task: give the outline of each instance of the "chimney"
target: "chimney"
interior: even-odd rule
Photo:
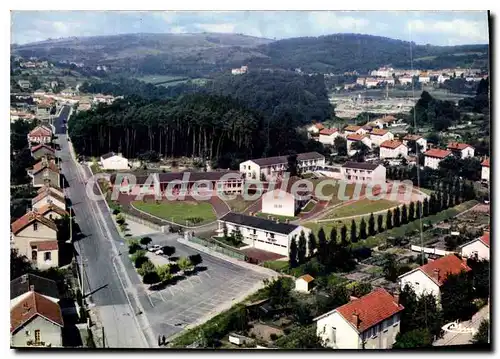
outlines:
[[[358,299],[359,298],[351,295],[349,299],[349,301],[353,301]]]
[[[29,289],[30,289],[31,292],[34,292],[35,288],[34,285],[30,285]]]
[[[358,315],[355,311],[352,316],[352,320],[356,328],[359,328],[359,313]]]
[[[399,305],[400,296],[399,291],[396,291],[393,296],[394,298],[395,303]]]
[[[433,273],[434,275],[434,277],[438,282],[440,278],[439,276],[440,270],[438,269],[434,269]]]

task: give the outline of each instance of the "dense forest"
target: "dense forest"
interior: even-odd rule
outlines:
[[[160,100],[147,100],[137,97],[129,97],[116,101],[110,106],[101,105],[97,109],[79,113],[73,117],[68,126],[69,134],[78,153],[89,156],[97,156],[110,151],[122,152],[126,157],[133,158],[149,151],[154,151],[165,157],[176,156],[185,156],[212,159],[214,166],[225,168],[236,168],[240,161],[253,157],[270,156],[287,154],[291,151],[301,152],[310,151],[324,151],[322,145],[315,141],[308,140],[306,134],[297,133],[297,119],[286,110],[276,115],[276,121],[271,121],[256,111],[250,110],[239,101],[226,97],[198,94],[189,94],[176,99]]]
[[[328,119],[332,114],[332,108],[329,102],[323,76],[301,76],[292,72],[284,71],[255,71],[241,76],[223,75],[210,80],[203,86],[189,82],[167,87],[154,85],[131,79],[120,79],[113,83],[109,82],[97,83],[84,83],[80,89],[85,92],[119,95],[138,95],[147,99],[160,99],[177,97],[181,94],[194,93],[201,93],[232,97],[239,100],[248,107],[257,111],[268,117],[271,121],[281,117],[283,113],[289,113],[300,124],[308,123],[313,120],[322,121]]]
[[[470,67],[479,68],[488,66],[488,45],[439,46],[410,44],[409,42],[377,36],[358,34],[337,34],[315,37],[305,37],[293,38],[276,41],[235,34],[131,34],[85,38],[71,38],[45,42],[12,46],[12,52],[26,57],[35,56],[53,61],[82,61],[91,68],[97,65],[106,65],[111,72],[131,75],[152,74],[185,76],[193,78],[204,77],[218,73],[228,72],[233,67],[248,65],[252,70],[265,68],[292,70],[299,68],[306,72],[327,73],[342,73],[355,70],[362,73],[387,65],[395,67],[409,67],[412,56],[416,67],[421,68],[434,69],[460,66],[464,68]]]

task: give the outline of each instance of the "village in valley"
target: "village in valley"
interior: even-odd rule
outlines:
[[[297,68],[275,70],[272,75],[325,84],[326,112],[320,115],[314,105],[257,112],[247,103],[202,91],[179,96],[156,96],[163,91],[181,91],[205,86],[174,78],[174,85],[133,83],[143,92],[131,97],[108,62],[50,60],[49,56],[26,56],[20,48],[11,59],[11,234],[11,293],[10,298],[11,348],[56,348],[365,349],[407,349],[475,345],[479,347],[490,344],[490,82],[488,66],[455,66],[399,69],[389,64],[365,71],[321,72]],[[269,69],[246,65],[226,67],[204,81],[242,81],[233,91],[242,97],[243,81],[264,81]],[[309,117],[293,114],[294,110],[311,113]]]

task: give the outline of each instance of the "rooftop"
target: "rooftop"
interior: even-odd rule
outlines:
[[[271,157],[255,159],[252,159],[253,162],[260,166],[269,166],[288,163],[288,156],[274,156],[276,157]],[[308,152],[306,153],[297,154],[297,160],[302,161],[306,160],[321,159],[325,157],[317,152]]]
[[[444,158],[452,154],[451,152],[447,150],[437,149],[430,149],[424,153],[425,156],[439,158]]]
[[[490,167],[490,160],[491,159],[487,158],[481,163],[481,166],[488,167]]]
[[[61,310],[59,305],[35,292],[33,292],[10,310],[11,333],[12,333],[19,329],[36,316],[40,316],[62,328],[64,324]]]
[[[51,197],[63,203],[65,203],[65,198],[58,195],[55,191],[51,191],[50,189],[46,188],[45,191],[40,191],[37,195],[37,196],[32,199],[32,203],[33,205],[37,203],[43,199],[47,197]]]
[[[330,128],[332,129],[323,129],[320,131],[320,135],[331,135],[337,132],[338,132],[338,130],[334,128]]]
[[[472,146],[468,145],[469,144],[454,142],[450,142],[447,147],[450,150],[463,150],[469,147],[472,148]]]
[[[384,135],[388,133],[389,131],[377,128],[375,128],[371,131],[371,135],[383,136]]]
[[[250,227],[260,229],[271,232],[288,235],[290,233],[299,226],[291,224],[283,223],[277,223],[276,221],[264,219],[259,217],[245,215],[233,212],[229,212],[219,220],[223,221]]]
[[[54,153],[55,151],[52,147],[48,146],[45,144],[40,144],[31,148],[31,152],[33,153],[43,148],[49,150],[49,151]]]
[[[450,254],[442,257],[417,268],[400,276],[401,277],[405,276],[417,270],[421,270],[423,272],[433,280],[437,285],[441,286],[450,274],[458,274],[462,271],[469,271],[470,269],[465,262],[454,254]]]
[[[53,221],[31,211],[27,213],[12,223],[11,226],[12,233],[15,235],[32,223],[36,221],[56,231],[58,230],[56,225]]]
[[[389,140],[382,142],[380,145],[380,147],[388,148],[393,149],[395,149],[402,145],[404,146],[405,145],[401,142],[397,140]]]
[[[331,314],[337,312],[347,321],[361,333],[403,310],[405,308],[396,302],[396,299],[383,288],[377,288],[368,294],[360,298],[353,300],[346,304],[320,316],[314,320],[316,320]],[[358,323],[356,323],[356,317],[357,315]]]
[[[58,299],[59,297],[59,293],[56,282],[52,280],[32,274],[25,274],[21,276],[14,279],[10,282],[10,298],[11,300],[29,291],[31,286],[33,286],[35,291],[43,295]]]
[[[354,141],[361,141],[364,137],[365,139],[366,135],[360,134],[350,134],[347,136],[347,140]]]
[[[343,168],[362,169],[367,170],[373,170],[377,168],[380,164],[371,163],[367,162],[355,162],[349,161],[342,165]]]
[[[348,126],[344,128],[344,131],[349,131],[354,132],[358,131],[361,127],[361,126],[352,125],[348,125]]]
[[[298,278],[298,279],[302,279],[307,282],[309,283],[313,281],[314,279],[315,278],[308,274],[305,274]]]
[[[407,134],[403,139],[403,140],[412,141],[416,141],[423,137],[422,136],[414,134]]]

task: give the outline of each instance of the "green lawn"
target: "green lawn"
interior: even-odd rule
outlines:
[[[435,192],[435,191],[430,189],[424,188],[420,188],[420,191],[430,196],[431,194]]]
[[[281,270],[287,269],[289,264],[288,261],[281,261],[275,260],[277,261],[267,261],[263,263],[263,266],[270,269],[274,270],[278,272],[283,271]]]
[[[342,206],[332,211],[326,218],[338,218],[351,216],[368,214],[397,206],[398,202],[383,199],[377,200],[370,200],[365,198],[354,203]]]
[[[338,194],[340,187],[337,183],[334,187],[330,184],[325,184],[322,189],[322,195],[328,197],[332,196],[329,202],[329,205],[333,205],[341,202],[342,200],[338,198],[339,196]],[[348,197],[352,196],[355,188],[355,184],[346,184],[344,196]],[[328,180],[324,178],[320,179],[311,179],[310,181],[312,182],[315,189],[318,184],[326,180]],[[360,193],[363,194],[363,188]]]
[[[253,203],[256,201],[254,200],[248,201],[244,200],[242,196],[238,195],[235,199],[226,201],[225,202],[230,208],[232,212],[242,212]]]
[[[304,213],[310,212],[315,206],[316,204],[316,202],[310,200],[302,210],[301,212]]]
[[[216,220],[216,215],[211,204],[207,202],[178,201],[174,202],[162,202],[158,204],[151,202],[135,201],[131,204],[137,209],[161,218],[183,225],[199,225],[211,222]]]

